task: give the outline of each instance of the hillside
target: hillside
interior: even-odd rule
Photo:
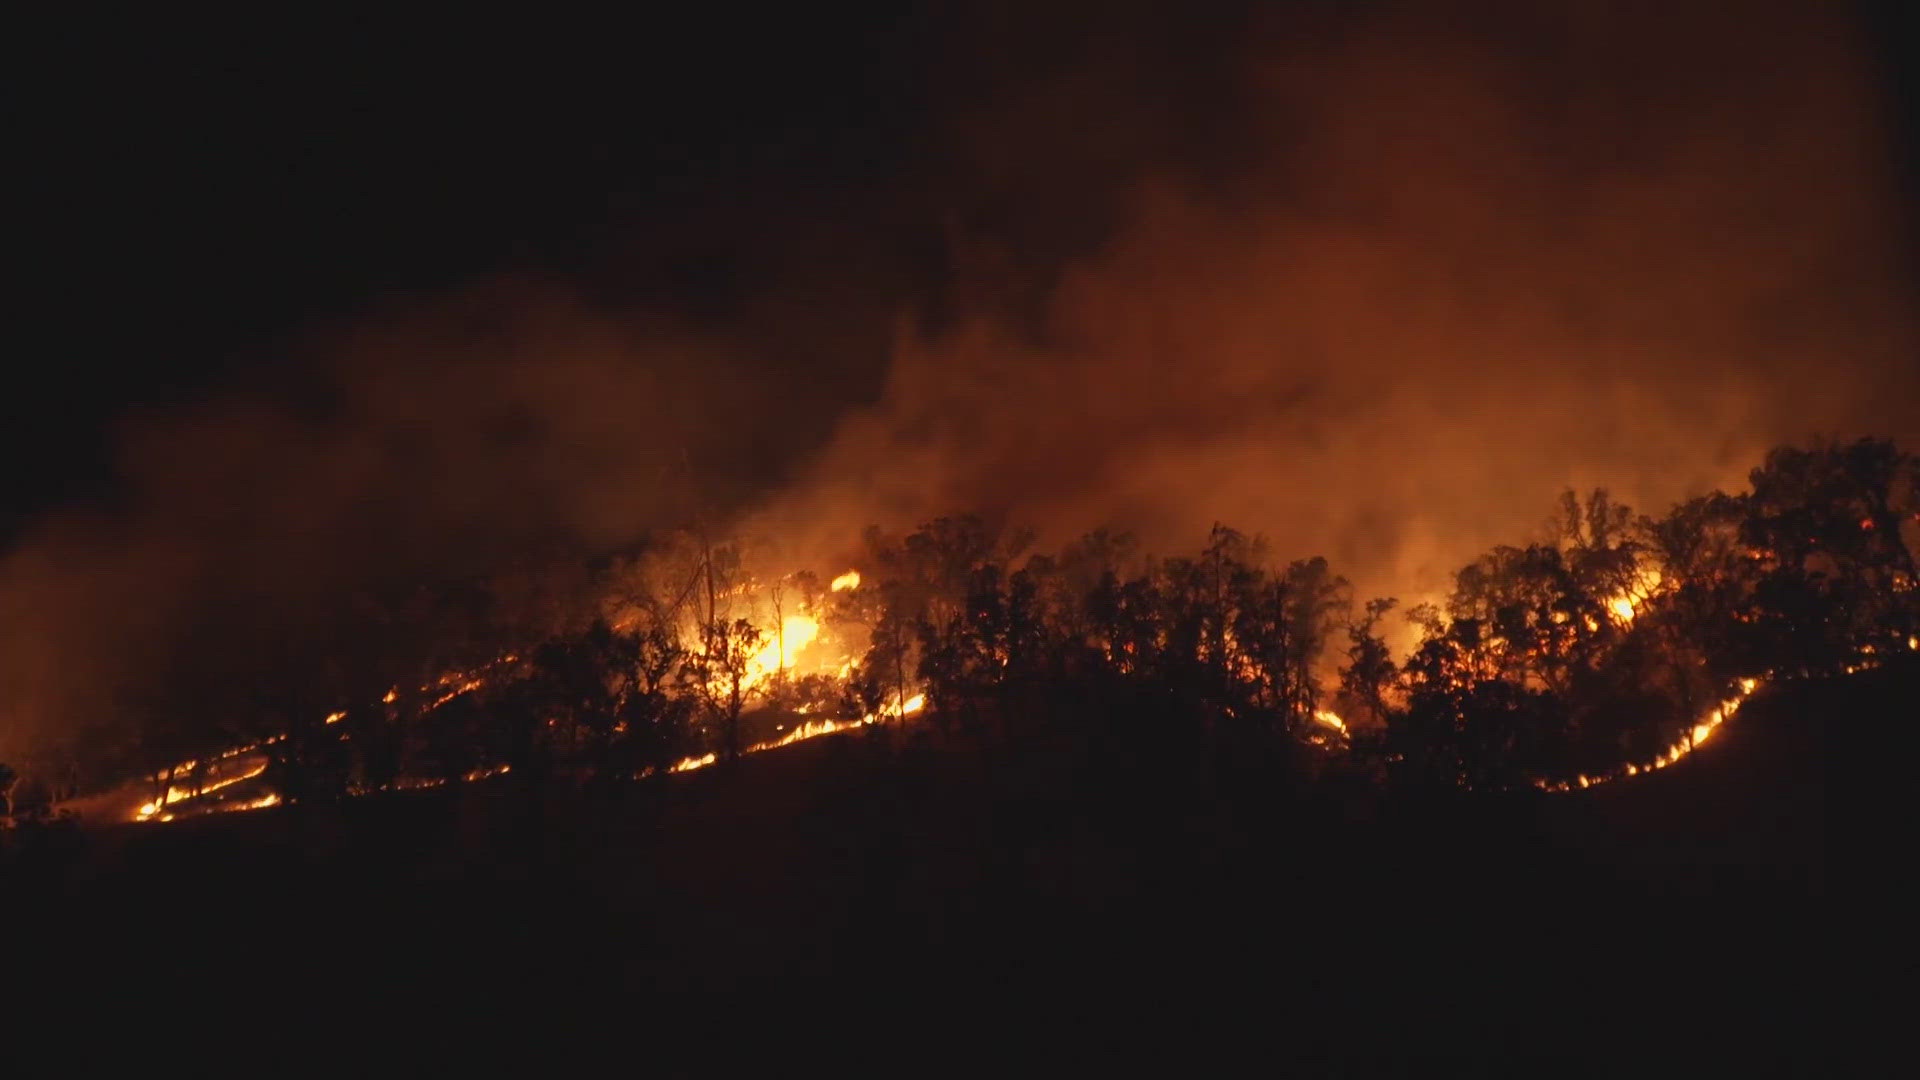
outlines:
[[[949,1000],[1141,1016],[1252,1011],[1284,1053],[1315,1056],[1376,1042],[1412,1053],[1497,1052],[1575,1045],[1616,1023],[1626,1033],[1790,1013],[1826,958],[1816,928],[1825,899],[1828,733],[1863,716],[1893,717],[1917,687],[1913,671],[1878,671],[1827,684],[1767,690],[1694,755],[1659,773],[1571,794],[1398,803],[1275,789],[1259,768],[1226,768],[1202,751],[1072,739],[977,751],[917,741],[889,750],[862,733],[822,738],[615,793],[530,796],[504,777],[459,788],[98,830],[39,892],[56,947],[43,987],[86,987],[105,977],[153,986],[154,1002],[220,1000],[242,988],[270,987],[277,1002],[353,1000],[403,1010],[428,999],[450,1009],[675,1010],[765,1018],[859,1001],[923,1018]]]

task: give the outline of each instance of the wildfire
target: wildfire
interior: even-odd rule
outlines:
[[[837,592],[855,589],[861,584],[861,577],[858,570],[850,570],[834,578],[830,584],[830,591]]]
[[[1349,733],[1346,723],[1339,715],[1327,710],[1315,710],[1313,716],[1316,721],[1344,735]]]

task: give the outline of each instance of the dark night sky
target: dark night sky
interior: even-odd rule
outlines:
[[[770,16],[696,4],[694,11],[621,29],[580,25],[395,24],[385,19],[191,26],[162,21],[61,27],[49,34],[31,85],[26,253],[31,280],[15,342],[18,381],[6,400],[7,473],[0,503],[15,516],[102,481],[109,424],[128,409],[179,403],[282,364],[303,328],[378,304],[502,273],[553,275],[622,302],[662,303],[716,320],[782,258],[780,229],[797,220],[843,217],[865,191],[896,191],[917,166],[914,131],[934,18],[903,18],[843,5],[830,23],[808,13]],[[908,268],[894,249],[875,285]]]
[[[14,325],[14,383],[5,399],[0,519],[7,534],[39,509],[108,490],[113,426],[130,412],[190,402],[216,388],[285,376],[307,330],[377,305],[503,273],[553,276],[613,306],[662,306],[714,324],[750,317],[747,301],[777,285],[823,300],[857,294],[876,311],[927,304],[941,286],[955,210],[983,229],[1012,232],[1043,257],[1084,237],[1086,207],[1045,206],[1046,223],[1019,220],[1042,210],[970,202],[934,118],[952,115],[1010,71],[1026,76],[1139,14],[997,16],[974,4],[796,6],[782,14],[705,4],[624,25],[420,22],[326,16],[300,25],[80,19],[27,39],[25,152],[13,156],[28,193],[16,206],[15,253],[28,278]],[[1204,96],[1208,53],[1234,34],[1236,11],[1187,12],[1153,34],[1174,96]],[[1914,173],[1914,73],[1901,43],[1915,21],[1900,3],[1870,5],[1889,84],[1901,102],[1909,191]],[[846,351],[882,363],[884,319]]]

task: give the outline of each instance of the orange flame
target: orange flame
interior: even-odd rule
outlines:
[[[162,814],[166,808],[184,800],[206,795],[259,776],[266,771],[267,763],[262,761],[259,765],[245,772],[202,784],[197,792],[193,788],[170,785],[164,795],[158,800],[145,802],[136,810],[135,821],[147,821],[158,816],[160,820],[171,820],[172,814]],[[190,771],[198,764],[194,760],[175,765],[175,772]]]

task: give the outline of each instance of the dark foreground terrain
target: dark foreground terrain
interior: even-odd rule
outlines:
[[[822,1045],[850,1055],[900,1044],[899,1069],[943,1071],[980,1056],[1018,1073],[1043,1069],[1032,1034],[1079,1065],[1215,1058],[1274,1062],[1484,1060],[1579,1074],[1677,1066],[1676,1044],[1783,1064],[1826,1061],[1829,1013],[1851,988],[1835,963],[1826,848],[1831,814],[1885,814],[1873,797],[1828,790],[1842,734],[1911,721],[1914,672],[1883,670],[1824,685],[1787,684],[1763,693],[1694,755],[1654,775],[1564,795],[1390,800],[1336,776],[1302,794],[1273,779],[1285,772],[1196,748],[1084,732],[979,751],[838,735],[612,793],[531,793],[508,782],[140,826],[102,827],[15,857],[7,872],[16,928],[9,983],[39,1004],[144,1020],[189,1041],[298,1029],[307,1047],[352,1045],[458,1029],[444,1044],[482,1053],[502,1040],[617,1047],[635,1069],[770,1056],[804,1066]]]

